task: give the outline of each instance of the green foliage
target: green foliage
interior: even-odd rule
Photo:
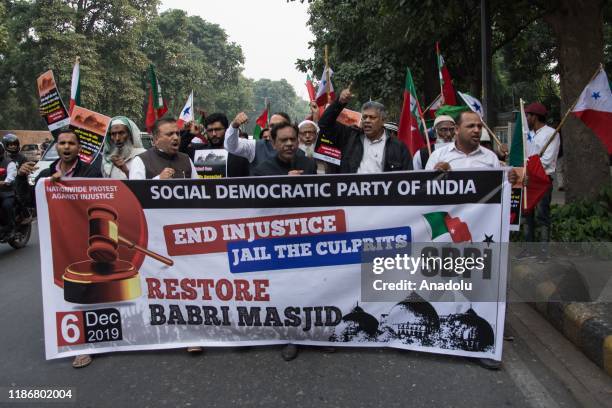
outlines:
[[[551,210],[552,223],[551,240],[558,242],[595,242],[612,241],[612,187],[608,186],[600,192],[596,198],[591,200],[583,200],[573,203],[560,206],[553,206]]]
[[[64,104],[68,103],[72,69],[76,55],[81,57],[81,93],[83,106],[110,116],[123,115],[130,117],[143,127],[148,82],[147,68],[150,63],[154,64],[171,115],[177,116],[192,89],[196,106],[208,112],[225,112],[230,118],[238,112],[253,110],[255,106],[254,90],[256,83],[242,75],[244,59],[240,46],[228,41],[228,36],[222,28],[197,16],[189,16],[183,10],[169,10],[157,15],[158,0],[56,0],[34,1],[17,0],[0,2],[0,79],[0,129],[43,129],[45,125],[38,113],[38,96],[36,90],[36,79],[43,71],[53,70]],[[286,111],[296,118],[303,117],[307,108],[305,102],[299,100],[291,86],[285,80],[273,82],[275,86],[261,90],[256,103],[264,96],[271,97],[273,109]]]
[[[352,82],[356,98],[354,107],[371,98],[382,101],[389,109],[392,116],[398,115],[401,109],[404,75],[406,67],[411,67],[421,105],[426,106],[440,92],[435,56],[435,42],[440,41],[442,53],[448,65],[456,89],[477,96],[481,94],[480,31],[480,0],[455,1],[445,0],[419,2],[406,0],[316,0],[310,3],[308,23],[316,39],[310,44],[315,50],[315,57],[310,60],[298,60],[296,66],[303,71],[313,70],[316,76],[322,71],[324,46],[329,45],[329,63],[335,71],[335,87],[341,88]],[[509,111],[517,108],[520,96],[528,101],[539,100],[547,104],[555,117],[559,117],[559,92],[556,61],[556,42],[550,29],[542,18],[547,11],[544,5],[526,0],[513,1],[489,0],[492,28],[493,74],[493,111]],[[607,39],[612,35],[612,30],[608,28]]]
[[[252,119],[250,122],[253,127],[255,119],[263,112],[265,104],[265,98],[269,98],[271,113],[280,111],[285,112],[290,116],[293,121],[299,122],[304,119],[308,112],[308,103],[297,96],[292,86],[284,79],[277,81],[273,81],[269,79],[261,79],[253,82],[254,102],[253,110],[246,113]]]

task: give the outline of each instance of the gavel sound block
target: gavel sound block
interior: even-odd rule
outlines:
[[[101,303],[123,301],[139,297],[141,294],[140,279],[138,271],[133,264],[127,261],[118,259],[118,246],[122,245],[143,253],[167,265],[172,266],[173,261],[138,245],[119,235],[116,210],[109,206],[100,204],[88,208],[89,233],[87,253],[90,259],[72,264],[66,267],[63,277],[64,283],[64,299],[69,302],[82,304]]]

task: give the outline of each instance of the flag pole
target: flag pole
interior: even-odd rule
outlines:
[[[559,124],[555,130],[555,131],[549,138],[544,146],[543,146],[538,155],[541,157],[544,153],[557,134],[565,123],[570,113],[572,112],[581,96],[582,92],[581,92],[567,111]],[[603,65],[604,64],[600,63],[597,69],[585,86],[586,87],[589,83],[595,79],[601,69],[603,69]]]
[[[521,128],[522,145],[523,151],[523,163],[524,161],[523,169],[524,167],[523,174],[523,188],[522,186],[523,194],[523,209],[526,210],[528,206],[527,205],[527,185],[524,183],[527,178],[527,163],[528,159],[526,153],[526,144],[525,135]],[[519,115],[521,118],[521,126],[523,127],[522,120],[523,122],[524,102],[520,97],[520,106]]]
[[[481,121],[483,125],[483,126],[494,140],[497,144],[501,146],[502,144],[500,140],[493,131],[489,127],[481,116]],[[468,101],[464,98],[462,93],[458,92],[460,97],[469,108],[469,104]],[[471,112],[478,113],[476,112],[470,108]]]
[[[436,41],[436,63],[438,71],[439,80],[440,86],[440,95],[442,103],[442,106],[445,102],[444,99],[443,84],[443,80],[441,72],[440,61],[440,56],[439,43],[440,42]]]
[[[439,94],[426,108],[423,112],[423,115],[428,112],[433,105],[438,99],[439,98],[441,98],[442,94]]]
[[[324,52],[325,68],[326,82],[326,86],[327,104],[331,103],[330,100],[330,76],[329,72],[328,51],[328,45],[325,45]]]
[[[483,126],[494,140],[497,144],[501,146],[502,144],[500,140],[495,134],[481,118],[481,123],[482,121]]]
[[[431,152],[431,145],[428,134],[427,133],[427,128],[426,124],[424,120],[423,114],[420,108],[420,105],[417,99],[417,105],[422,126],[425,134],[424,135],[426,140],[428,152],[431,157],[432,150]]]

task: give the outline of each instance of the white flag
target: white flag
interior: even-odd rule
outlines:
[[[480,101],[477,99],[468,94],[464,93],[458,92],[459,95],[470,109],[474,112],[479,114],[481,118],[484,116],[484,110]]]
[[[193,113],[193,91],[192,91],[182,111],[181,112],[177,121],[177,125],[181,130],[184,124],[193,121],[194,116]]]

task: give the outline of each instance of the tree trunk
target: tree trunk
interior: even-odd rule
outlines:
[[[604,41],[603,36],[603,0],[557,0],[545,18],[546,22],[550,25],[557,40],[558,50],[561,97],[561,111],[564,115],[582,91],[598,66],[603,60]],[[564,158],[564,173],[567,203],[585,197],[593,197],[606,185],[610,183],[609,161],[606,149],[597,136],[578,119],[570,115],[562,131]]]

